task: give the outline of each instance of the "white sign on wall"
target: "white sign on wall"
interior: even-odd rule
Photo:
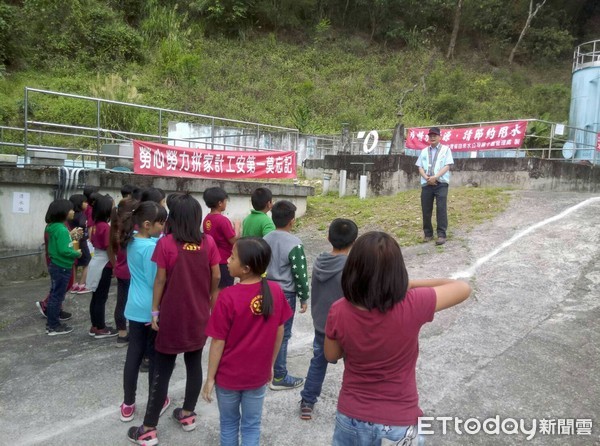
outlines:
[[[565,126],[562,124],[556,124],[555,127],[554,131],[554,135],[564,135],[565,130]]]
[[[30,193],[24,192],[13,192],[13,207],[12,209],[13,213],[18,213],[29,214],[30,210]]]
[[[374,151],[377,146],[379,136],[377,130],[372,130],[367,135],[365,131],[360,131],[357,135],[357,139],[364,139],[363,144],[363,153],[370,153]],[[369,147],[369,142],[372,137],[373,141]]]

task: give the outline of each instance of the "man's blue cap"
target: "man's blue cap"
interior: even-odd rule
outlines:
[[[431,127],[429,130],[428,135],[434,134],[437,135],[441,135],[441,133],[440,128],[436,127]]]

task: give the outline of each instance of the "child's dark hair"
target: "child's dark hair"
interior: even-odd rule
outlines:
[[[184,193],[182,192],[176,192],[168,195],[166,199],[166,204],[169,211],[170,213],[172,210],[176,205],[180,197],[184,195]],[[165,235],[170,233],[169,229],[169,225],[170,225],[169,219],[167,219],[166,223],[165,221],[164,231]]]
[[[409,281],[408,275],[400,248],[397,242],[388,234],[374,231],[366,233],[357,239],[350,252],[343,271],[341,282],[345,298],[354,305],[362,306],[370,310],[376,309],[384,313],[403,300],[408,289]]]
[[[170,194],[169,194],[166,199],[166,204],[169,211],[175,206],[177,201],[184,193],[182,192],[175,192]]]
[[[82,210],[83,203],[87,202],[87,198],[82,194],[80,194],[70,195],[69,200],[73,205],[73,209],[76,213],[84,211]]]
[[[95,201],[93,207],[92,214],[92,218],[94,222],[109,222],[111,217],[113,206],[113,199],[108,195],[100,195]]]
[[[295,218],[295,212],[297,208],[293,203],[287,200],[280,200],[275,203],[271,211],[272,217],[273,222],[276,228],[282,228],[288,225],[289,222]]]
[[[206,206],[212,209],[216,208],[218,206],[219,202],[227,200],[229,198],[225,190],[220,187],[212,187],[205,190],[203,194],[203,198]]]
[[[163,223],[167,220],[167,210],[153,201],[141,202],[130,199],[120,201],[118,209],[118,224],[119,228],[118,239],[118,243],[124,250],[133,237],[135,227],[141,227],[146,220],[153,224],[158,222]]]
[[[113,207],[110,219],[111,221],[108,251],[109,259],[114,266],[116,260],[116,256],[120,247],[120,240],[122,228],[122,222],[126,214],[131,212],[133,204],[137,202],[130,197],[128,197],[119,201],[116,207]]]
[[[122,186],[120,191],[123,198],[123,199],[128,198],[132,198],[136,200],[140,200],[141,190],[137,186],[130,184],[126,184]]]
[[[48,208],[47,212],[45,216],[45,221],[47,224],[56,223],[64,223],[67,219],[69,213],[73,208],[73,204],[71,201],[64,199],[58,199],[51,202]]]
[[[98,192],[99,188],[98,186],[94,186],[86,185],[83,190],[83,195],[87,198],[88,202],[92,195],[93,194]]]
[[[200,244],[204,235],[201,230],[202,216],[202,209],[200,204],[190,193],[182,193],[170,200],[169,214],[165,232],[172,235],[178,241],[184,243],[191,243]]]
[[[333,220],[329,227],[328,237],[330,242],[335,249],[341,250],[350,247],[355,241],[358,235],[358,228],[355,222],[348,219],[338,218]]]
[[[258,211],[261,211],[266,208],[268,203],[272,201],[272,193],[269,188],[263,187],[257,187],[252,194],[251,198],[251,202],[254,209]]]
[[[98,198],[104,196],[97,192],[92,192],[87,198],[88,205],[94,207],[96,202]]]
[[[143,202],[148,201],[152,201],[159,204],[165,199],[166,195],[164,191],[159,188],[149,187],[142,190],[141,195],[141,201]]]
[[[266,270],[271,259],[271,249],[268,243],[261,238],[255,237],[245,237],[237,240],[235,244],[240,262],[242,266],[247,266],[255,275],[262,276]],[[262,297],[261,314],[267,319],[273,312],[273,299],[266,277],[261,278]]]

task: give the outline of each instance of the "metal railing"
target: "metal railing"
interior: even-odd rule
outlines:
[[[66,165],[81,167],[100,167],[107,160],[121,159],[130,160],[131,156],[103,152],[104,143],[130,143],[133,138],[191,147],[218,150],[295,150],[299,164],[308,158],[322,158],[326,155],[344,152],[354,154],[365,154],[365,144],[371,149],[370,154],[381,155],[390,153],[393,130],[378,130],[379,140],[375,145],[372,138],[365,143],[366,132],[345,132],[346,141],[342,135],[300,135],[296,129],[222,118],[200,114],[31,88],[25,89],[25,113],[24,128],[0,126],[0,152],[24,155],[24,163],[29,162],[29,156],[38,153],[60,153],[68,157]],[[596,138],[595,132],[570,126],[537,119],[479,122],[439,127],[473,127],[520,121],[528,121],[523,147],[514,149],[455,152],[455,157],[516,157],[529,156],[561,160],[588,160],[595,164],[600,160],[600,154],[595,150]],[[93,106],[87,114],[82,114],[80,122],[61,123],[46,119],[41,115],[29,120],[32,93],[63,100],[82,101]],[[104,113],[115,114],[115,109],[109,107],[123,107],[126,112],[137,111],[145,113],[144,117],[156,125],[155,133],[135,128],[113,128],[103,125]],[[588,63],[588,54],[600,54],[600,40],[578,46],[580,64]],[[408,155],[417,155],[418,151],[405,148],[404,153]],[[175,121],[174,117],[184,117],[186,121]],[[184,127],[185,133],[178,132],[177,126]],[[591,45],[591,50],[586,50],[586,45]]]
[[[94,162],[96,167],[100,167],[102,158],[118,158],[131,159],[131,156],[113,155],[101,152],[104,143],[128,143],[133,139],[141,139],[170,144],[218,150],[290,150],[297,151],[298,137],[298,129],[224,118],[202,114],[98,98],[26,87],[24,95],[24,128],[0,127],[0,147],[22,148],[26,164],[32,152],[59,153],[80,159],[85,164],[86,158]],[[30,119],[32,114],[33,95],[43,95],[45,100],[57,98],[91,104],[94,109],[86,105],[88,113],[82,113],[79,122],[56,122],[50,119],[40,119],[35,112],[35,119]],[[172,135],[170,128],[176,123],[182,121],[191,126],[195,125],[208,130],[208,135]],[[135,120],[130,117],[137,113],[150,123],[145,129],[155,127],[151,132],[143,131],[135,126]],[[129,116],[132,125],[104,125],[110,115],[122,116],[125,122]],[[3,137],[3,132],[23,132],[20,141],[12,136],[9,141]],[[235,143],[242,137],[244,144]],[[79,110],[82,104],[77,104]]]
[[[596,40],[581,44],[575,49],[573,59],[573,67],[572,71],[574,72],[580,69],[589,67],[594,66],[600,66],[600,40]]]

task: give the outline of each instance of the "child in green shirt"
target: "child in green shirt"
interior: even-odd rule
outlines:
[[[46,333],[51,336],[67,334],[74,330],[67,325],[60,323],[59,316],[71,276],[75,259],[81,257],[81,250],[73,248],[73,242],[66,226],[66,222],[70,214],[73,214],[73,204],[68,200],[55,200],[50,205],[45,217],[47,225],[45,231],[48,236],[48,244],[47,249],[50,262],[48,268],[51,279],[51,288],[46,310],[47,320]]]
[[[251,236],[256,237],[263,237],[267,234],[275,230],[275,226],[272,220],[267,214],[273,206],[272,201],[272,193],[267,187],[258,187],[253,193],[251,197],[252,206],[254,208],[248,216],[244,219],[242,227],[242,236],[245,237]]]

